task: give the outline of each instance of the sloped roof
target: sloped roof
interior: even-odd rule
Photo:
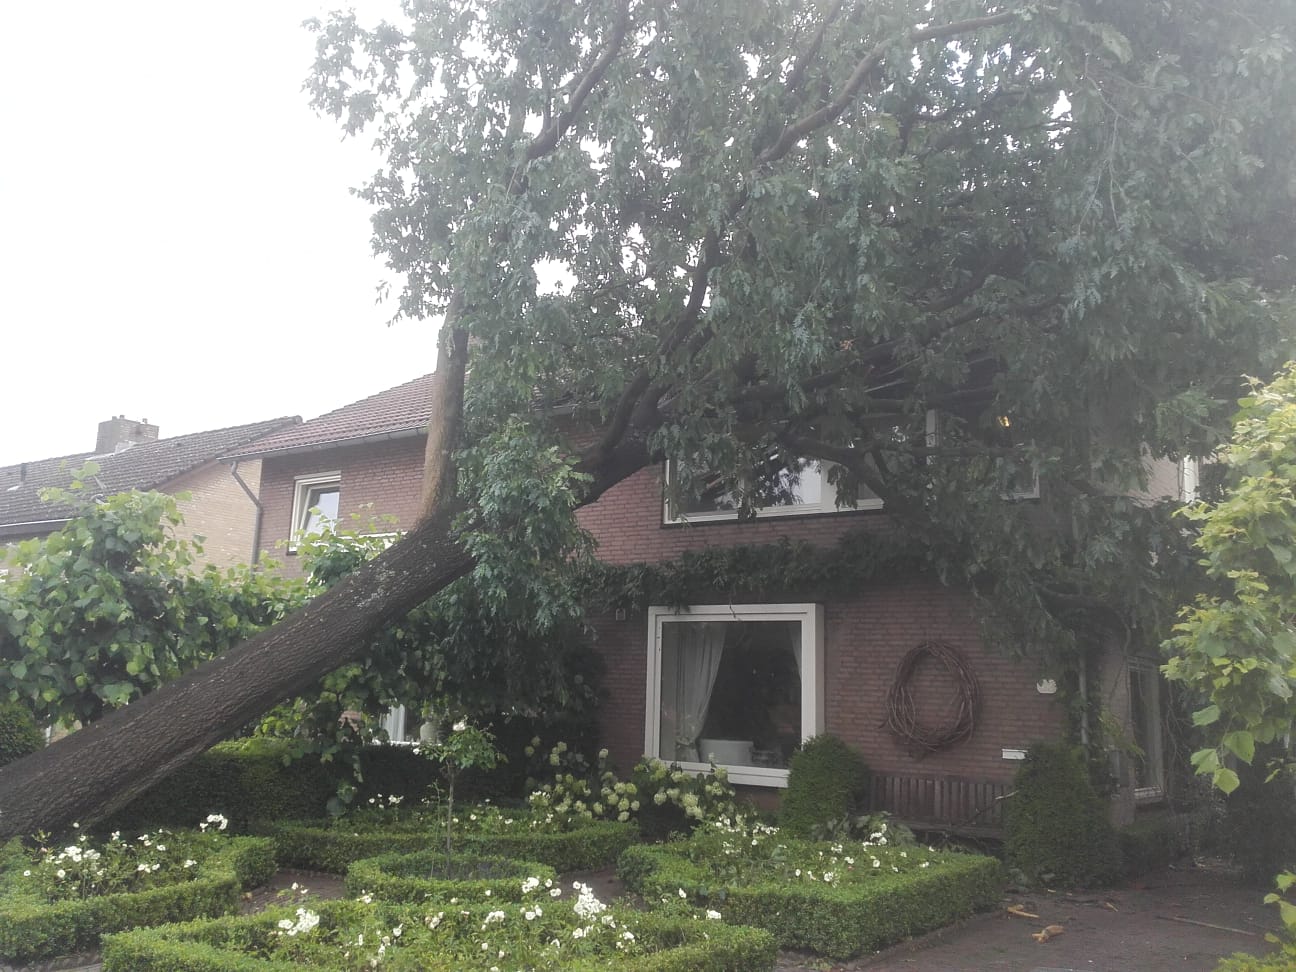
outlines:
[[[275,432],[228,454],[225,458],[238,458],[307,451],[341,445],[357,444],[361,441],[424,433],[429,423],[437,374],[432,373],[378,393],[295,426]]]
[[[123,451],[105,454],[81,453],[0,467],[0,526],[67,519],[75,512],[69,505],[42,503],[40,492],[47,487],[66,487],[72,480],[72,473],[92,460],[100,467],[94,481],[95,491],[110,494],[136,489],[147,490],[160,487],[179,476],[215,460],[231,450],[274,431],[299,424],[301,420],[294,416],[135,444]]]

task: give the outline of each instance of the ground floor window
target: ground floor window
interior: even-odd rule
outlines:
[[[1129,664],[1129,687],[1131,728],[1134,742],[1143,755],[1134,763],[1135,799],[1153,799],[1163,795],[1163,762],[1160,703],[1160,684],[1156,662],[1136,659]]]
[[[657,607],[649,610],[648,673],[645,738],[645,753],[690,769],[704,770],[711,761],[729,768],[732,782],[785,787],[788,759],[799,741],[823,731],[823,611],[814,604],[770,604],[766,605],[698,605],[683,611]]]

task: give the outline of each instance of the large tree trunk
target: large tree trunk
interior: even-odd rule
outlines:
[[[57,831],[77,821],[91,822],[116,810],[184,764],[261,715],[278,702],[309,689],[322,675],[359,657],[380,627],[400,617],[472,569],[471,557],[450,538],[451,509],[445,509],[424,521],[387,551],[278,624],[166,686],[47,747],[0,770],[0,840],[44,830]],[[588,503],[650,461],[642,442],[628,441],[582,470],[594,476],[584,500]]]

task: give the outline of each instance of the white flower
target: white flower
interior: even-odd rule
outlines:
[[[680,888],[678,891],[678,896],[682,899],[687,899],[687,894],[684,889]]]
[[[184,860],[183,867],[186,868],[190,868],[196,865],[196,861],[190,859]]]
[[[440,924],[444,917],[444,912],[440,912],[433,916],[429,916],[425,919],[425,923],[429,929],[435,929]]]
[[[709,920],[719,920],[723,917],[720,912],[713,910],[706,910],[705,917]]]
[[[466,719],[461,719],[453,724],[452,729],[456,732],[464,731],[467,727],[467,723]]]
[[[62,879],[66,876],[66,871],[62,869],[58,869],[56,873],[57,878]]]

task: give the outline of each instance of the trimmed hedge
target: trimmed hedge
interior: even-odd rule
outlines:
[[[346,773],[339,765],[321,763],[317,755],[291,759],[291,741],[260,737],[221,743],[164,779],[99,826],[104,830],[139,830],[159,826],[181,827],[214,812],[227,816],[236,831],[247,832],[255,820],[284,820],[322,816]],[[405,746],[375,746],[366,750],[361,761],[366,781],[362,794],[381,783],[389,787],[381,792],[421,796],[437,771],[434,765]]]
[[[788,787],[782,798],[779,813],[780,828],[792,835],[809,838],[816,828],[850,814],[862,811],[866,803],[869,771],[861,755],[836,736],[823,734],[807,740],[792,757],[789,766]]]
[[[463,876],[438,878],[429,875],[445,871],[446,857],[443,851],[428,850],[417,854],[392,853],[356,861],[347,869],[345,884],[348,894],[355,898],[368,892],[383,901],[416,903],[426,900],[441,902],[456,898],[462,901],[481,902],[486,896],[495,901],[515,902],[522,899],[522,881],[528,877],[554,881],[557,875],[552,868],[536,862],[460,852],[451,856],[451,870]]]
[[[1002,866],[993,858],[961,853],[943,853],[936,856],[937,863],[925,870],[877,876],[865,884],[832,885],[782,882],[775,877],[745,885],[719,883],[711,870],[688,860],[689,844],[684,842],[659,846],[635,846],[622,853],[617,870],[627,887],[650,900],[675,897],[682,888],[695,904],[720,910],[726,923],[759,927],[772,932],[780,947],[802,949],[840,959],[876,950],[997,905],[1003,891]]]
[[[237,909],[242,889],[266,883],[276,870],[273,842],[260,838],[229,838],[229,846],[200,864],[199,875],[191,881],[139,892],[115,894],[49,903],[11,892],[0,900],[0,959],[13,962],[27,962],[96,947],[103,934],[134,927],[147,926],[229,913]]]
[[[1063,743],[1037,743],[1031,747],[1012,784],[1017,795],[1008,804],[1005,826],[1005,859],[1010,868],[1016,869],[1027,883],[1061,887],[1087,887],[1108,885],[1120,872],[1120,854],[1115,831],[1109,820],[1107,802],[1094,790],[1083,750]]]
[[[443,835],[399,825],[380,829],[349,829],[344,821],[289,821],[269,828],[267,833],[274,841],[281,866],[342,873],[355,861],[391,852],[416,853],[433,849],[443,842]],[[455,843],[460,850],[535,861],[563,872],[596,869],[613,865],[621,852],[638,841],[639,831],[634,824],[597,820],[560,833],[524,831],[502,835],[456,834]]]
[[[272,935],[277,920],[294,917],[291,909],[275,908],[257,916],[226,918],[126,932],[105,938],[103,949],[104,972],[299,972],[301,964],[257,958],[244,951]],[[611,965],[608,957],[563,962],[563,972],[603,972],[613,966],[620,972],[765,972],[773,969],[778,950],[772,935],[759,929],[649,914],[634,915],[637,941],[660,951],[642,956],[620,957]],[[461,966],[429,950],[407,954],[408,933],[388,950],[383,966],[429,972],[459,972]],[[320,929],[344,928],[363,906],[356,902],[330,901],[313,906],[321,918]],[[404,923],[409,927],[419,927],[428,910],[377,905],[388,924]],[[483,920],[491,906],[472,908]],[[315,964],[316,968],[330,972],[330,966]]]

